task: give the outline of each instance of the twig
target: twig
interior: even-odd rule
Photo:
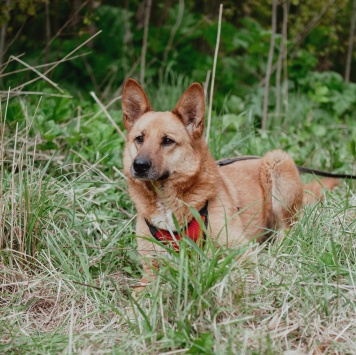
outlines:
[[[184,349],[179,349],[166,352],[162,353],[159,354],[161,355],[172,355],[177,354],[184,353],[188,350],[190,349],[188,348],[182,348]],[[145,284],[142,286],[146,286]]]
[[[92,120],[99,116],[102,112],[102,109],[101,109],[95,113],[91,118],[84,123],[84,126],[86,126],[90,124]],[[107,109],[114,103],[122,99],[122,95],[115,97],[104,107]],[[82,118],[91,115],[89,114],[81,116]]]
[[[71,355],[72,355],[73,351],[73,331],[74,317],[74,313],[75,301],[73,298],[71,301],[72,307],[71,305],[70,316],[69,328],[68,343],[68,354]]]
[[[272,64],[274,51],[275,39],[276,28],[277,6],[277,0],[273,0],[272,7],[272,31],[271,35],[269,52],[266,72],[265,83],[264,98],[263,105],[262,124],[261,126],[263,130],[265,130],[267,126],[268,103],[270,78],[272,71]]]
[[[283,17],[282,34],[283,50],[283,54],[282,58],[283,62],[283,95],[284,113],[287,114],[288,112],[288,69],[287,62],[288,64],[287,51],[287,46],[288,26],[289,4],[289,0],[285,0],[283,4]]]
[[[43,79],[49,83],[53,86],[63,94],[64,92],[58,85],[48,78],[43,74],[41,73],[33,67],[28,64],[20,59],[14,56],[10,56],[10,58],[12,58],[17,61],[21,64],[33,71]]]
[[[323,8],[317,16],[313,18],[305,28],[303,32],[295,39],[291,51],[296,51],[304,40],[308,35],[312,29],[316,26],[321,19],[326,13],[329,9],[336,1],[337,0],[329,0],[328,4]]]
[[[130,70],[126,73],[125,78],[123,82],[117,89],[114,94],[114,96],[121,95],[123,86],[127,79],[131,77],[135,71],[137,67],[140,62],[140,59],[137,59],[132,66]]]
[[[115,167],[117,166],[113,166],[113,170],[114,170],[125,180],[127,180],[127,177],[117,168]]]
[[[183,16],[184,12],[184,0],[179,0],[179,10],[176,22],[172,28],[168,42],[163,55],[163,65],[165,65],[167,61],[168,57],[168,55],[172,46],[174,38],[179,27],[182,21]]]
[[[287,38],[287,34],[288,12],[288,0],[283,1],[283,14],[282,35],[279,50],[277,65],[276,80],[276,107],[275,114],[277,119],[281,113],[281,80],[282,66],[284,70],[283,87],[283,94],[285,94],[284,90],[287,83],[285,82],[287,79],[287,58],[284,58],[286,48]],[[284,99],[286,97],[283,95]]]
[[[101,109],[105,114],[118,133],[121,135],[124,140],[126,139],[124,134],[120,128],[113,119],[109,113],[106,108],[100,101],[97,97],[94,92],[90,92],[90,94],[94,99],[98,105],[99,105]]]
[[[100,90],[99,85],[98,87],[97,81],[95,77],[93,69],[92,69],[87,60],[85,56],[84,58],[83,56],[82,61],[89,75],[91,81],[94,87],[95,91],[99,92]]]
[[[49,47],[53,41],[57,38],[66,27],[81,10],[84,6],[86,6],[89,1],[90,0],[87,0],[83,2],[83,3],[74,13],[65,23],[57,32],[53,38],[48,42],[47,42],[46,46],[42,51],[39,56],[40,56],[45,52],[47,51],[47,47]]]
[[[3,72],[9,64],[9,63],[13,61],[11,58],[7,58],[9,59],[4,63],[0,65],[0,74],[1,76],[1,72],[2,74]],[[17,54],[17,58],[23,57],[25,54],[26,53],[22,53],[18,55]]]
[[[345,285],[333,283],[328,283],[312,282],[311,283],[307,282],[300,282],[299,285],[302,286],[309,286],[320,287],[324,287],[326,286],[331,287],[338,288],[346,290],[356,290],[356,287],[352,285]]]
[[[146,53],[147,49],[148,29],[150,16],[152,0],[147,0],[146,14],[145,16],[144,27],[143,46],[142,44],[141,58],[140,79],[141,85],[144,85],[145,73],[145,69]]]
[[[282,70],[283,50],[283,40],[282,38],[280,44],[279,49],[277,62],[276,77],[276,87],[275,91],[276,101],[275,114],[275,118],[278,119],[280,115],[280,110],[281,90],[281,74]]]
[[[211,72],[211,70],[208,70],[206,76],[205,82],[203,84],[204,96],[207,103],[207,95],[209,84]]]
[[[0,51],[1,54],[2,52],[2,57],[4,57],[8,50],[11,46],[17,39],[20,34],[21,34],[22,30],[24,27],[26,23],[26,21],[25,20],[14,36],[12,36],[11,40],[8,42],[6,47],[3,51],[3,52]],[[22,53],[21,55],[17,55],[17,57],[19,57],[23,55]],[[0,68],[2,65],[3,64],[0,64]]]
[[[44,92],[25,91],[15,91],[11,90],[10,93],[10,97],[18,96],[23,95],[37,95],[53,97],[69,98],[73,98],[72,97],[71,95],[61,94],[55,94]],[[1,99],[5,100],[7,96],[8,91],[1,91],[0,89],[0,99]]]
[[[27,70],[32,70],[32,68],[34,68],[36,69],[50,66],[58,62],[56,61],[57,62],[52,62],[39,65],[28,68],[24,68],[16,70],[2,74],[2,70],[0,73],[0,77],[3,77],[19,73],[29,71]],[[76,59],[80,57],[85,56],[91,53],[92,52],[87,52],[80,54],[66,59],[65,61],[68,61]],[[19,56],[16,57],[19,58]]]
[[[333,5],[336,0],[330,0],[327,5],[323,8],[319,14],[305,26],[305,30],[298,36],[293,40],[291,45],[286,52],[283,58],[284,59],[290,54],[295,52],[299,47],[309,33],[316,25],[325,14],[329,8]],[[259,85],[260,87],[265,85],[265,78],[260,81]],[[271,74],[275,71],[277,67],[277,63],[276,63],[272,66],[272,70]]]
[[[223,5],[224,4],[220,4],[219,11],[218,31],[215,49],[214,57],[212,74],[212,78],[210,90],[209,106],[208,115],[207,129],[206,136],[206,141],[208,144],[209,140],[211,122],[212,106],[214,87],[216,69],[217,59],[219,47],[221,28],[223,6]]]
[[[48,44],[50,41],[51,34],[50,17],[49,7],[49,3],[47,0],[45,3],[45,8],[46,26],[46,38],[45,57],[45,61],[47,62],[49,61],[50,49],[49,45]]]
[[[117,183],[116,182],[112,180],[107,176],[99,169],[97,170],[92,170],[94,171],[104,178],[108,183],[116,186],[120,191],[125,192],[126,192],[121,186],[117,185]],[[80,158],[89,166],[91,165],[89,161],[83,157],[80,153],[75,151],[72,149],[70,149],[70,153],[71,152],[76,155]]]
[[[92,288],[99,290],[101,290],[101,287],[88,284],[72,280],[73,283],[84,286]]]
[[[63,62],[73,54],[101,33],[102,32],[101,30],[89,38],[77,47],[64,57],[60,60],[56,62],[53,66],[48,69],[43,75],[46,75],[54,69],[60,64]],[[22,90],[23,87],[36,81],[40,78],[38,76],[37,78],[30,80],[14,88],[15,91]]]

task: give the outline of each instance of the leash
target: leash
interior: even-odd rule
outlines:
[[[331,173],[314,169],[298,166],[297,167],[298,171],[301,173],[313,174],[324,177],[348,179],[356,180],[356,175],[348,174],[339,174]],[[261,159],[261,157],[257,156],[240,156],[242,157],[230,158],[222,160],[216,162],[218,166],[225,166],[234,163],[234,162],[248,160]]]
[[[302,173],[314,174],[320,176],[325,177],[338,178],[345,179],[349,179],[356,180],[356,175],[348,174],[340,174],[330,173],[318,170],[308,168],[299,166],[297,166],[298,171]]]

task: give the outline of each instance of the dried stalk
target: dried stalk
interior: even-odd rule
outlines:
[[[58,65],[65,61],[74,53],[84,46],[102,32],[101,30],[89,38],[77,47],[64,57],[60,60],[56,62],[53,66],[46,70],[44,74],[43,72],[43,76],[45,76],[50,72],[55,69]],[[40,77],[36,77],[36,78],[30,80],[12,89],[14,91],[18,91],[23,89],[23,87],[36,81],[39,80]]]
[[[270,79],[272,71],[272,64],[274,51],[275,41],[276,26],[277,8],[277,0],[273,0],[272,7],[272,30],[270,42],[270,46],[269,50],[267,67],[265,81],[264,99],[263,104],[262,127],[264,131],[267,127],[268,101],[269,93]]]
[[[283,25],[282,30],[283,52],[283,58],[282,56],[283,64],[283,95],[284,111],[286,115],[288,112],[288,68],[287,63],[288,65],[287,50],[288,52],[287,45],[288,27],[289,5],[289,1],[287,0],[283,3]]]
[[[284,60],[288,55],[292,54],[295,54],[297,49],[298,49],[312,29],[315,27],[320,20],[326,13],[330,7],[334,4],[336,0],[330,0],[326,6],[320,11],[320,13],[307,24],[304,31],[293,40],[292,43],[286,52],[283,58]],[[265,85],[265,82],[266,78],[265,78],[260,81],[259,85],[260,87]],[[271,75],[275,71],[277,67],[277,63],[276,63],[272,66],[272,70]]]
[[[113,126],[125,141],[126,138],[124,134],[120,128],[113,119],[109,113],[106,108],[100,101],[97,97],[94,92],[90,92],[90,94],[94,99],[101,109],[101,110],[107,117]]]
[[[184,13],[184,0],[179,0],[179,11],[176,22],[175,23],[171,31],[169,40],[168,41],[163,57],[163,65],[165,65],[167,61],[169,52],[170,52],[173,42],[174,38],[179,27],[182,21]]]
[[[140,84],[144,86],[145,73],[146,53],[147,49],[148,31],[150,15],[151,10],[152,0],[147,0],[147,4],[146,11],[144,26],[144,33],[142,49],[141,54],[141,58],[140,79]]]
[[[210,130],[211,122],[212,106],[214,87],[215,78],[217,59],[218,53],[220,40],[221,28],[223,6],[223,5],[224,4],[220,4],[219,11],[218,31],[217,36],[214,58],[212,74],[212,78],[210,90],[209,106],[208,115],[207,127],[206,138],[207,144],[209,141]]]
[[[286,107],[288,100],[287,94],[288,96],[288,83],[287,60],[286,52],[287,36],[288,12],[288,0],[283,1],[283,15],[282,34],[277,65],[276,80],[276,117],[279,117],[281,113],[281,79],[282,67],[284,72],[282,89],[283,91],[283,101]]]

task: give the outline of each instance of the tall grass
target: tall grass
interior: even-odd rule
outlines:
[[[146,288],[137,300],[130,295],[140,276],[140,259],[136,251],[134,229],[135,213],[125,189],[125,182],[116,165],[108,169],[105,149],[108,145],[87,146],[86,157],[78,153],[83,140],[69,147],[62,139],[59,151],[43,151],[36,148],[44,139],[32,131],[37,119],[35,114],[16,126],[6,116],[6,106],[2,106],[0,225],[1,260],[0,265],[0,352],[5,353],[95,353],[180,354],[277,354],[292,351],[299,354],[340,353],[353,353],[356,346],[355,282],[356,258],[356,206],[353,183],[343,181],[337,190],[327,194],[325,201],[304,209],[282,242],[231,250],[208,244],[201,250],[187,240],[182,242],[180,254],[168,253],[160,257],[161,267],[156,280]],[[272,148],[286,148],[301,165],[306,161],[315,168],[333,168],[352,173],[352,160],[348,154],[347,142],[354,127],[340,129],[328,121],[329,130],[319,140],[311,139],[313,133],[300,123],[300,112],[306,109],[304,100],[295,100],[296,109],[291,111],[291,116],[279,118],[283,126],[262,134],[254,128],[250,110],[239,116],[213,113],[210,145],[216,158],[242,154],[261,154]],[[187,85],[187,78],[176,77],[171,85],[164,81],[151,99],[156,109],[172,109]],[[84,135],[88,125],[95,125],[103,119],[91,113],[78,129]],[[121,117],[113,113],[117,124],[121,125]],[[120,142],[115,152],[122,153]],[[23,99],[24,110],[29,101]],[[64,123],[63,131],[71,128]]]

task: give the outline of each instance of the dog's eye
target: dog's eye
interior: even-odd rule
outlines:
[[[135,140],[138,144],[142,144],[144,140],[144,139],[143,135],[141,135],[137,137],[136,136]]]
[[[167,137],[166,137],[164,138],[163,139],[162,144],[166,146],[167,146],[171,145],[175,143],[175,141]]]

